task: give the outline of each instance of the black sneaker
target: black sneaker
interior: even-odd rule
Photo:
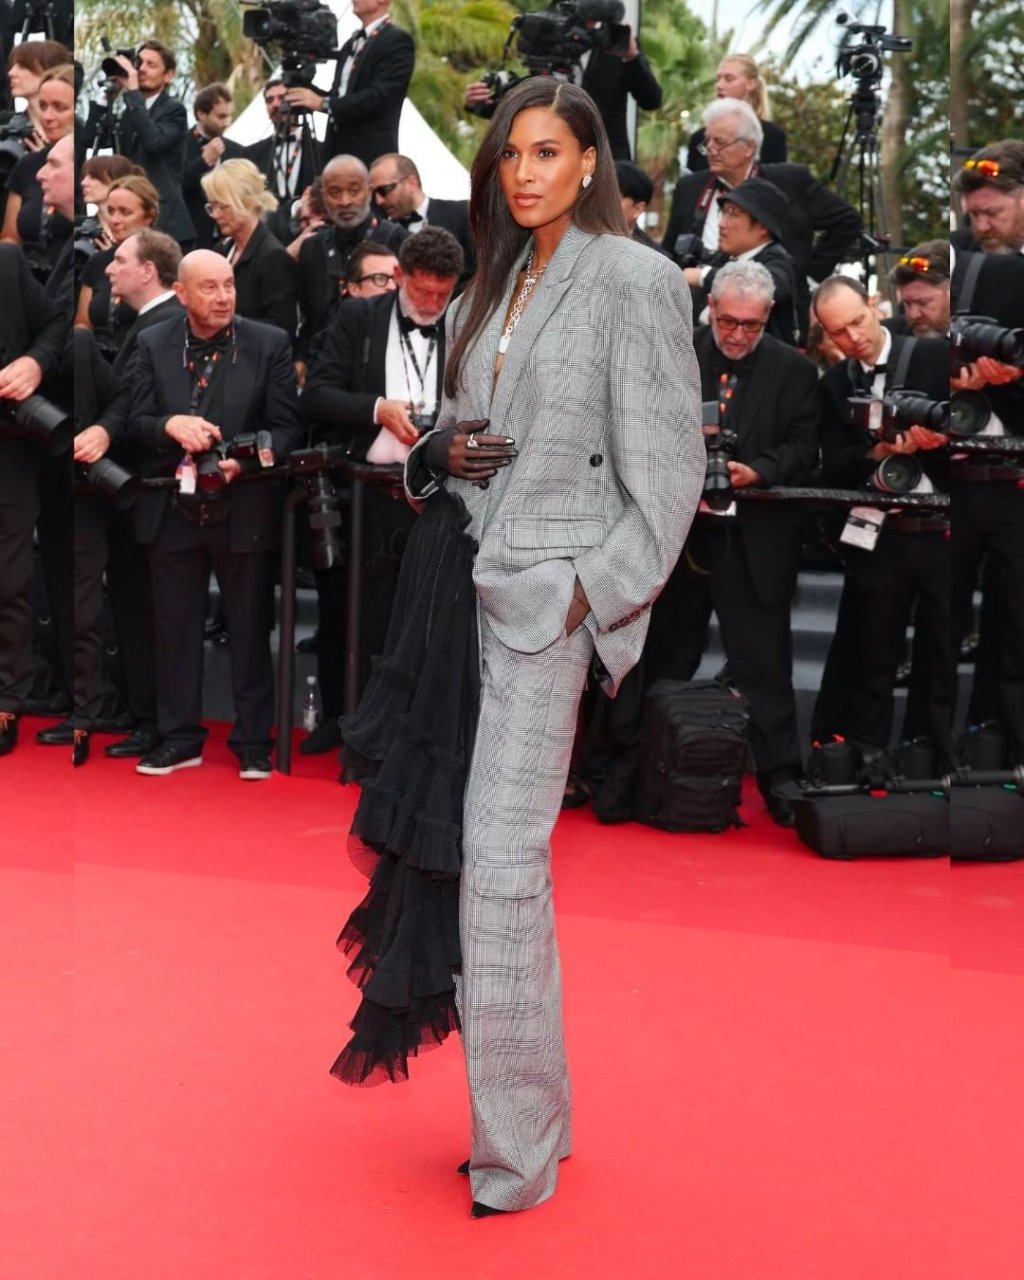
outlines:
[[[195,753],[193,748],[181,747],[168,742],[142,756],[136,767],[136,773],[152,776],[162,776],[184,768],[195,767],[202,764],[202,755]]]
[[[263,780],[271,777],[273,771],[270,757],[265,751],[254,750],[243,753],[240,758],[239,778],[243,780]]]

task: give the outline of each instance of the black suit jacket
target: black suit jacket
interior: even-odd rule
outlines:
[[[429,197],[427,210],[426,225],[438,226],[451,232],[459,242],[465,255],[465,266],[462,278],[462,284],[473,275],[476,269],[476,253],[469,220],[469,200],[452,200]]]
[[[130,391],[101,353],[91,330],[80,327],[73,329],[74,418],[76,435],[91,425],[100,425],[106,429],[110,437],[112,451],[122,436],[126,427],[130,401]]]
[[[854,208],[818,181],[806,166],[794,164],[768,164],[755,167],[753,176],[760,176],[774,183],[788,197],[791,207],[790,228],[781,242],[793,258],[799,280],[808,275],[819,282],[829,275],[861,231],[861,219]],[[685,233],[701,234],[706,217],[706,209],[700,207],[707,199],[707,189],[714,179],[709,173],[686,174],[676,185],[663,245],[671,253],[678,235]]]
[[[226,441],[241,433],[270,430],[276,457],[282,460],[304,437],[299,419],[290,344],[286,334],[274,327],[236,316],[234,347],[223,358],[226,364],[218,396],[224,410],[218,425]],[[180,317],[152,326],[138,336],[137,354],[131,368],[132,404],[127,439],[139,449],[142,473],[147,476],[173,476],[184,451],[163,430],[168,416],[189,412],[193,380],[183,361],[186,327]],[[236,482],[230,493],[230,549],[234,552],[264,551],[278,546],[284,489],[275,481]],[[153,544],[168,506],[168,490],[144,490],[134,507],[135,535],[140,543]]]
[[[237,315],[275,325],[285,331],[294,343],[298,316],[298,279],[296,263],[276,237],[264,225],[258,225],[234,267]],[[232,244],[228,240],[218,250],[226,255]]]
[[[798,345],[802,326],[798,316],[797,297],[798,291],[793,260],[785,248],[777,242],[770,240],[751,260],[765,267],[771,275],[775,286],[775,295],[766,330],[770,336],[791,346]],[[730,261],[724,254],[720,254],[700,286],[691,286],[694,319],[699,317],[706,306],[715,277],[720,269]]]
[[[293,238],[291,218],[291,205],[315,179],[320,171],[320,146],[313,137],[300,154],[298,175],[294,195],[282,190],[279,185],[279,175],[275,169],[275,146],[278,140],[273,134],[242,149],[243,157],[250,160],[267,177],[268,188],[279,200],[279,208],[265,217],[265,226],[285,245]]]
[[[821,379],[823,469],[826,483],[846,488],[866,487],[879,462],[866,456],[878,440],[872,433],[848,422],[847,401],[856,391],[862,394],[854,380],[857,362],[846,358],[831,367]],[[916,339],[903,387],[938,401],[947,400],[949,395],[949,347],[946,339]],[[921,450],[918,454],[926,474],[938,490],[948,493],[949,467],[947,448]],[[892,386],[903,345],[912,339],[906,335],[894,335],[887,363],[886,390]]]
[[[1012,328],[1024,327],[1024,254],[982,254],[982,265],[972,297],[968,299],[963,294],[964,279],[968,266],[975,254],[958,250],[951,283],[952,313],[963,312],[968,301],[970,314],[993,319],[1000,326]],[[1009,384],[984,388],[985,392],[1008,433],[1019,436],[1024,434],[1024,379]]]
[[[340,300],[340,286],[345,278],[349,258],[357,243],[365,239],[377,241],[396,251],[409,233],[406,229],[392,222],[371,217],[349,234],[331,225],[326,226],[303,242],[298,260],[299,298],[301,317],[301,329],[296,345],[296,359],[308,360],[316,342],[326,329]]]
[[[749,368],[741,375],[724,423],[738,434],[735,459],[759,471],[767,487],[793,487],[806,482],[818,461],[820,407],[817,370],[813,362],[792,348],[766,335],[752,354]],[[766,603],[780,603],[792,596],[799,567],[799,529],[801,513],[795,504],[737,500],[737,524],[746,561],[758,595]],[[701,375],[702,401],[716,400],[719,387],[712,369],[713,335],[708,326],[695,331],[694,347]]]
[[[632,160],[627,125],[627,99],[632,96],[641,110],[657,110],[662,104],[662,89],[642,52],[629,63],[600,49],[594,49],[582,78],[581,87],[589,93],[598,107],[607,131],[614,159]]]
[[[369,299],[346,299],[339,307],[321,354],[311,373],[299,404],[303,419],[315,428],[314,435],[316,440],[346,445],[354,456],[362,459],[380,429],[372,420],[377,398],[386,395],[386,357],[389,332],[398,297],[397,291]],[[433,362],[437,380],[436,391],[440,403],[445,350],[443,319],[439,324],[437,351]]]
[[[144,168],[160,197],[160,212],[156,227],[182,243],[192,242],[196,232],[185,205],[182,187],[185,140],[189,132],[185,106],[164,89],[149,108],[141,92],[126,89],[123,93],[124,110],[117,126],[116,149],[128,159]],[[86,148],[91,146],[105,108],[93,102],[84,131]]]
[[[0,281],[3,287],[4,302],[0,310],[0,368],[21,356],[29,356],[36,360],[42,370],[44,383],[60,374],[71,318],[55,302],[33,276],[20,246],[0,243]]]
[[[324,145],[325,160],[339,154],[354,154],[369,167],[378,156],[398,150],[399,121],[415,63],[415,45],[409,33],[389,22],[377,31],[364,45],[350,78],[345,96],[331,96],[327,102],[330,118]],[[339,75],[352,53],[354,35],[342,47],[338,63]]]
[[[137,315],[132,325],[125,335],[124,340],[112,364],[113,371],[121,376],[128,376],[132,359],[136,352],[139,335],[150,327],[184,315],[184,308],[175,296],[165,300],[141,315]]]
[[[761,120],[763,140],[759,159],[765,164],[786,162],[788,157],[787,137],[784,129],[770,120]],[[702,124],[691,136],[688,145],[686,166],[692,172],[703,172],[708,170],[708,157],[700,152],[699,147],[704,141],[707,132]]]
[[[198,134],[197,127],[192,127],[185,136],[181,185],[187,212],[195,230],[195,248],[212,248],[220,236],[216,225],[204,209],[207,199],[200,180],[216,166],[208,166],[202,156],[202,149],[209,140]],[[225,137],[222,160],[237,158],[249,158],[241,145]]]

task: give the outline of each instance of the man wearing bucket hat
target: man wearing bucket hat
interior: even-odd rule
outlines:
[[[719,249],[708,265],[686,268],[684,273],[691,286],[694,317],[702,320],[716,272],[728,261],[756,261],[770,271],[775,287],[775,298],[765,332],[788,345],[799,345],[799,335],[806,331],[806,313],[801,324],[796,305],[797,286],[795,269],[791,255],[783,246],[790,224],[790,201],[780,189],[765,179],[752,176],[717,198],[720,210]]]

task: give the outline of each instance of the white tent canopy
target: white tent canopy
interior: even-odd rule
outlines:
[[[399,150],[414,160],[422,174],[424,187],[428,195],[449,199],[466,199],[469,194],[469,173],[430,127],[412,102],[406,99],[401,117],[399,133]],[[243,145],[249,145],[269,135],[270,127],[262,97],[256,97],[227,131],[227,136]],[[339,17],[339,45],[360,25],[350,11],[350,6],[334,0],[330,6]],[[323,65],[316,78],[318,86],[327,87],[333,82],[335,64],[331,62]],[[327,121],[326,114],[318,112],[312,117],[318,136],[322,137]]]

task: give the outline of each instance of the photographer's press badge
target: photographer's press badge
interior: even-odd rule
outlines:
[[[848,545],[858,547],[869,552],[874,550],[886,515],[884,511],[868,507],[852,507],[849,512],[847,522],[841,534],[840,541]]]
[[[179,492],[184,495],[194,495],[197,487],[197,476],[196,467],[191,455],[186,455],[179,464],[176,470],[176,478],[178,482]]]

